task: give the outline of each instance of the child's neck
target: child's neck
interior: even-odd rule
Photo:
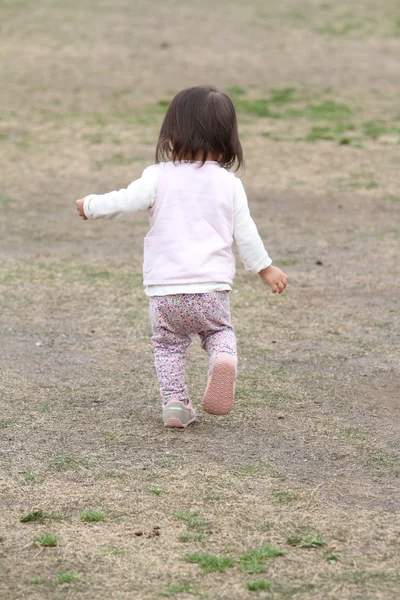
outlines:
[[[208,153],[205,160],[208,161],[216,161],[218,160],[218,156],[216,153],[212,152],[211,152],[209,153]],[[203,161],[203,152],[198,152],[195,156],[194,160],[197,161]]]

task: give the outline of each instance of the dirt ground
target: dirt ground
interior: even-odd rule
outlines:
[[[1,9],[0,175],[0,596],[2,600],[150,600],[162,598],[225,600],[390,600],[400,598],[399,332],[400,162],[400,15],[397,1],[266,0],[205,2],[97,0],[1,0]],[[158,130],[169,98],[184,86],[210,82],[230,92],[236,103],[246,162],[243,178],[254,218],[276,264],[287,272],[290,284],[284,296],[275,297],[239,265],[231,300],[240,353],[236,409],[221,419],[200,411],[208,363],[195,339],[188,360],[188,382],[200,419],[186,431],[163,430],[149,335],[148,310],[141,279],[142,243],[147,226],[146,215],[106,222],[82,222],[77,216],[73,201],[89,193],[125,187],[152,162]]]

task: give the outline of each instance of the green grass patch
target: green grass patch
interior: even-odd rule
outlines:
[[[149,490],[150,493],[154,495],[160,496],[161,494],[165,493],[165,490],[161,489],[163,488],[155,487],[151,487]]]
[[[155,105],[151,105],[137,111],[129,111],[124,119],[125,113],[117,113],[119,120],[125,120],[129,123],[141,125],[150,125],[160,123],[170,103],[170,100],[164,99],[160,99]]]
[[[5,429],[14,424],[17,423],[18,420],[14,418],[6,418],[4,419],[0,419],[0,429]]]
[[[251,574],[265,572],[266,568],[266,561],[272,559],[285,555],[286,553],[283,549],[266,544],[257,548],[248,550],[239,556],[240,565],[239,569],[244,572]]]
[[[276,498],[279,503],[284,504],[289,504],[299,498],[299,494],[297,492],[291,491],[282,490],[278,490],[271,493]]]
[[[117,438],[117,434],[112,432],[105,431],[100,433],[103,439],[107,441],[112,440]],[[108,274],[106,278],[110,278]]]
[[[70,515],[65,513],[48,513],[50,514],[45,514],[45,518],[51,519],[54,520],[64,520],[70,518]]]
[[[35,511],[31,511],[25,515],[20,518],[20,522],[25,523],[39,521],[44,519],[46,515],[44,514],[42,510],[33,510]]]
[[[177,583],[169,585],[165,591],[163,595],[169,597],[175,596],[175,595],[183,593],[191,593],[192,591],[192,587],[190,582],[180,582],[182,583]]]
[[[268,590],[271,588],[271,584],[269,581],[265,580],[257,580],[255,581],[246,583],[246,586],[249,591],[263,591]]]
[[[50,463],[54,470],[61,472],[63,472],[71,470],[75,471],[83,469],[88,469],[90,466],[88,460],[76,458],[68,455],[56,455],[51,459]]]
[[[83,139],[88,141],[90,144],[97,145],[101,144],[104,141],[104,137],[99,133],[95,133],[93,134],[85,134],[83,135]]]
[[[328,140],[330,141],[335,139],[335,138],[330,127],[326,126],[313,126],[308,132],[304,138],[305,141],[309,142],[313,142],[323,140]]]
[[[225,88],[226,93],[227,93],[233,96],[239,96],[244,95],[246,94],[246,90],[243,88],[239,86],[231,86],[227,88]]]
[[[335,23],[327,24],[321,27],[314,28],[314,32],[319,34],[335,36],[344,36],[353,31],[358,30],[362,28],[362,24],[355,22],[351,22],[347,23],[339,24],[341,23]]]
[[[189,529],[201,529],[205,528],[208,524],[205,520],[199,517],[199,510],[178,510],[173,513],[174,517],[182,521],[186,524]]]
[[[72,570],[67,570],[58,574],[57,575],[57,580],[58,584],[68,584],[72,583],[76,581],[80,578],[79,574]]]
[[[354,172],[349,174],[349,177],[346,179],[338,179],[337,181],[340,186],[346,189],[377,189],[379,186],[378,182],[372,179],[370,175],[366,173],[361,173]]]
[[[393,24],[394,28],[393,29],[393,35],[396,37],[400,37],[400,17],[398,17],[394,19]]]
[[[168,99],[160,99],[157,104],[159,105],[157,106],[164,108],[162,109],[167,109],[169,106],[171,101]]]
[[[351,596],[358,600],[364,600],[380,597],[375,594],[380,594],[381,598],[386,598],[385,590],[390,588],[394,591],[399,589],[400,581],[400,574],[396,572],[374,571],[362,570],[350,572],[338,572],[334,579],[342,585],[344,583],[353,586],[357,586],[357,595]],[[394,596],[389,595],[388,597],[398,597],[398,593]]]
[[[238,112],[258,117],[269,117],[273,116],[270,109],[269,101],[265,99],[252,99],[237,98],[235,101],[235,105]]]
[[[352,138],[344,136],[344,137],[339,138],[338,142],[339,144],[340,145],[350,145],[353,143],[354,139],[355,138]]]
[[[290,103],[294,101],[294,96],[296,91],[294,87],[286,87],[282,88],[276,88],[271,90],[271,94],[269,100],[270,104],[281,105]]]
[[[100,522],[105,520],[105,513],[101,511],[97,511],[92,509],[88,509],[82,513],[80,517],[81,521],[86,522]]]
[[[28,578],[28,582],[29,584],[38,585],[43,584],[45,581],[46,580],[42,577],[40,576],[36,576],[29,579]]]
[[[304,548],[319,548],[327,545],[322,536],[319,532],[316,536],[312,535],[300,536],[295,536],[287,539],[287,544],[297,547]]]
[[[35,537],[33,540],[34,542],[43,547],[56,547],[58,544],[58,536],[54,534],[49,533],[45,533]]]
[[[392,194],[388,196],[388,200],[395,203],[400,203],[400,195],[392,195]]]
[[[181,534],[178,538],[179,541],[185,543],[192,542],[196,542],[204,540],[206,538],[205,534],[201,533],[197,533],[191,534],[187,533],[185,534]]]
[[[364,136],[372,139],[376,139],[383,135],[387,134],[391,132],[391,130],[385,122],[379,120],[375,121],[368,121],[363,123],[362,129]]]
[[[39,483],[40,481],[40,479],[32,472],[30,472],[26,474],[24,478],[26,482]]]
[[[229,557],[218,557],[210,554],[204,553],[194,553],[186,556],[185,558],[186,562],[198,564],[200,566],[204,573],[221,572],[225,572],[229,568],[234,567],[234,561]]]
[[[340,561],[341,559],[341,554],[336,552],[328,552],[324,555],[324,559],[329,562],[333,562],[335,563]]]
[[[50,122],[54,124],[64,124],[78,119],[82,117],[82,114],[78,112],[69,111],[65,111],[67,112],[51,110],[46,108],[42,108],[38,111],[41,115],[41,121],[46,123]]]
[[[324,121],[330,121],[332,122],[343,121],[349,118],[353,112],[350,107],[343,103],[339,103],[332,100],[326,100],[318,104],[310,105],[306,110],[308,116],[312,119]]]
[[[0,195],[0,207],[5,208],[9,206],[12,202],[15,202],[15,199],[9,196],[5,195]]]

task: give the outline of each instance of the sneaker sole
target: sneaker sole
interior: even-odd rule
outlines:
[[[195,421],[195,418],[191,419],[187,424],[183,424],[179,419],[175,418],[169,418],[166,423],[164,423],[165,428],[166,427],[173,428],[185,428],[189,425]]]
[[[228,358],[224,357],[220,357],[215,361],[207,388],[203,399],[202,406],[205,411],[211,414],[218,415],[226,415],[231,411],[234,405],[234,396],[236,373],[236,368],[232,361]]]

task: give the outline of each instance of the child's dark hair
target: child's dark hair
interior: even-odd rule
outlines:
[[[224,93],[211,86],[197,86],[182,90],[173,99],[167,111],[161,128],[156,150],[156,163],[165,160],[194,162],[201,159],[201,167],[211,155],[223,168],[230,168],[236,163],[236,171],[243,163],[243,153],[238,134],[236,114],[234,106],[230,98]]]

